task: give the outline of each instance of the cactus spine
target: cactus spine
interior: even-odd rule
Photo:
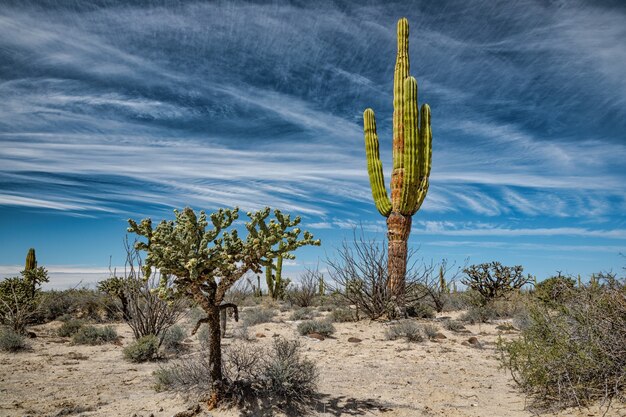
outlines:
[[[418,211],[428,191],[432,149],[432,137],[429,105],[423,104],[418,116],[418,91],[416,79],[409,74],[409,28],[407,18],[401,18],[397,25],[397,54],[394,79],[393,146],[392,144],[393,165],[391,183],[391,199],[389,199],[385,185],[379,151],[379,143],[374,112],[369,108],[364,111],[364,128],[367,165],[372,194],[377,210],[387,218],[388,236],[388,286],[396,298],[399,305],[403,304],[406,271],[407,243],[410,232],[412,215]]]

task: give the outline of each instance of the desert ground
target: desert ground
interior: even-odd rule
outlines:
[[[268,344],[276,336],[301,340],[304,355],[317,363],[319,371],[318,389],[321,394],[311,416],[381,416],[390,417],[413,416],[500,416],[523,417],[537,415],[508,372],[500,368],[495,347],[498,337],[517,337],[517,332],[497,330],[498,323],[465,326],[467,331],[460,333],[446,330],[441,324],[443,313],[434,320],[422,321],[436,324],[445,338],[417,343],[386,340],[384,334],[389,323],[366,321],[350,323],[335,323],[336,333],[323,341],[299,335],[296,330],[297,322],[288,320],[289,312],[282,312],[271,322],[250,327],[249,331],[255,340],[249,343]],[[157,417],[172,416],[198,403],[197,396],[155,391],[153,371],[168,363],[164,361],[135,364],[124,360],[121,349],[133,340],[131,330],[124,324],[114,325],[121,338],[118,343],[95,346],[73,345],[69,339],[55,335],[60,322],[56,321],[31,328],[38,336],[30,341],[31,349],[20,353],[0,353],[0,416],[116,416]],[[557,413],[541,412],[547,416],[626,416],[626,409],[614,406],[606,413],[606,407],[564,410]],[[232,417],[242,415],[237,409],[200,411],[199,416]],[[194,336],[186,340],[190,347],[186,355],[198,354],[199,344]],[[232,323],[223,344],[232,343]],[[186,319],[183,324],[188,331],[192,326]],[[474,336],[479,343],[467,343]],[[259,412],[254,415],[282,415]],[[361,341],[347,341],[354,337]]]

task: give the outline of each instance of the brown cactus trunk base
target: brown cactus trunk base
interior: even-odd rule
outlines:
[[[404,310],[405,282],[407,255],[407,246],[408,238],[410,233],[412,220],[411,216],[405,216],[396,212],[392,212],[387,220],[388,232],[388,269],[389,279],[387,284],[388,289],[395,298],[396,305],[400,310]]]
[[[223,397],[223,383],[221,353],[220,311],[219,306],[211,306],[210,310],[206,312],[208,316],[209,320],[208,324],[210,333],[209,353],[210,373],[212,384],[212,388],[211,397],[208,405],[211,409],[219,404]]]

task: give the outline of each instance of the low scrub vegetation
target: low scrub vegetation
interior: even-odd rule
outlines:
[[[334,333],[335,329],[333,325],[329,321],[323,320],[308,320],[300,323],[297,327],[299,334],[303,335],[307,335],[315,333],[319,334],[326,337]]]
[[[245,342],[234,343],[224,349],[223,360],[226,385],[225,401],[242,408],[244,412],[258,409],[261,404],[265,408],[273,406],[285,410],[298,410],[302,412],[311,402],[315,396],[318,373],[314,363],[302,357],[299,342],[278,338],[267,348]],[[157,390],[169,390],[185,392],[191,391],[202,392],[209,390],[212,384],[209,361],[206,355],[199,355],[180,360],[155,372]]]
[[[154,335],[147,335],[140,338],[132,343],[123,350],[124,357],[129,361],[138,363],[153,360],[157,355],[159,347],[159,339]]]
[[[116,340],[118,336],[114,328],[110,326],[101,327],[91,326],[82,326],[72,337],[72,341],[74,344],[91,345],[98,345],[108,343]]]
[[[244,324],[247,326],[251,326],[264,323],[271,322],[277,312],[273,309],[265,307],[255,307],[244,310],[242,319]]]
[[[17,332],[10,328],[0,328],[0,351],[11,352],[15,352],[23,350],[29,347],[26,338],[21,334]]]
[[[62,337],[70,337],[77,333],[85,324],[84,320],[70,319],[65,321],[64,321],[57,331],[57,334]]]
[[[503,365],[510,370],[516,382],[540,404],[560,407],[585,405],[597,400],[617,399],[625,400],[626,382],[626,356],[623,351],[626,344],[626,286],[609,274],[602,285],[574,288],[559,289],[561,296],[547,304],[542,299],[532,305],[527,326],[523,328],[519,339],[499,342]]]
[[[385,338],[388,340],[406,339],[407,342],[421,342],[425,340],[423,335],[421,326],[414,321],[410,320],[403,320],[399,322],[392,325],[386,330],[385,334]]]

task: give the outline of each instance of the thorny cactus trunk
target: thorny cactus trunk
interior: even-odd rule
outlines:
[[[368,172],[374,201],[379,212],[387,218],[388,234],[388,288],[395,298],[398,307],[403,308],[404,300],[408,237],[410,233],[412,215],[419,210],[428,190],[432,150],[432,135],[430,125],[430,108],[425,103],[418,113],[417,94],[417,82],[409,73],[409,49],[408,42],[409,30],[407,18],[403,18],[398,21],[397,32],[397,57],[394,76],[393,151],[393,165],[391,183],[391,199],[389,199],[384,182],[383,172],[379,154],[379,144],[374,113],[372,109],[366,109],[364,113],[364,127]]]

